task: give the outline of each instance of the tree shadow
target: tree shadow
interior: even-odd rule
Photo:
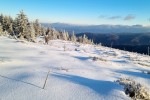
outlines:
[[[119,89],[121,90],[121,86],[117,84],[114,82],[108,81],[96,80],[83,77],[71,75],[68,75],[55,73],[51,75],[58,78],[61,78],[72,82],[80,85],[84,86],[93,90],[97,93],[101,95],[105,95],[105,96],[109,94],[114,90]]]

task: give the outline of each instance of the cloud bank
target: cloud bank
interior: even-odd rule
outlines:
[[[99,18],[104,19],[115,20],[119,20],[130,21],[135,19],[137,17],[133,14],[129,14],[125,16],[116,15],[118,16],[112,16],[100,15]]]
[[[136,16],[131,14],[130,14],[124,17],[125,22],[126,21],[132,20],[136,18]]]

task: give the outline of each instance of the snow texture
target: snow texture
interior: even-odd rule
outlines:
[[[130,100],[131,98],[124,93],[123,87],[115,82],[117,80],[124,77],[132,79],[150,89],[150,75],[142,72],[150,72],[150,57],[147,56],[109,48],[101,46],[88,45],[59,40],[53,40],[49,41],[49,45],[42,44],[43,38],[38,38],[38,43],[23,42],[1,36],[0,39],[0,100]],[[47,80],[44,90],[43,87],[46,78],[49,71],[50,71]],[[146,64],[146,66],[139,64],[140,63]],[[95,56],[97,60],[92,60]],[[66,46],[65,51],[64,50],[64,45]]]

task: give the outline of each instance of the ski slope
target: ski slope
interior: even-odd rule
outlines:
[[[142,72],[150,71],[150,57],[138,54],[109,48],[101,46],[88,45],[75,43],[59,40],[50,40],[49,45],[45,45],[40,42],[36,43],[32,43],[19,41],[12,39],[6,37],[0,36],[0,100],[130,100],[130,98],[125,94],[122,86],[115,82],[117,80],[120,78],[130,78],[144,85],[150,90],[150,75]],[[43,87],[48,71],[50,71],[44,90]],[[103,60],[94,61],[93,62],[92,57],[97,57]],[[41,37],[38,41],[42,41]],[[65,51],[63,50],[65,45]]]

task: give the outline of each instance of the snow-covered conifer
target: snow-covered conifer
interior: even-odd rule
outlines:
[[[26,38],[28,29],[28,19],[26,15],[25,15],[23,11],[20,11],[20,12],[17,17],[17,23],[18,23],[17,27],[19,32],[20,38]]]
[[[46,33],[46,28],[45,27],[41,27],[41,34],[43,37]]]
[[[83,42],[84,44],[88,43],[88,39],[86,35],[84,34],[83,38]]]
[[[74,30],[71,37],[71,41],[75,43],[77,40],[76,35],[75,37]]]
[[[3,31],[1,23],[0,24],[0,35],[1,35]]]
[[[34,23],[35,33],[36,37],[37,36],[41,35],[41,26],[38,19],[36,19]]]
[[[9,32],[12,36],[13,32],[13,24],[11,22],[8,28],[8,34]]]
[[[33,24],[34,23],[30,23],[28,30],[29,37],[30,41],[35,42],[35,30]]]
[[[79,38],[78,36],[78,42],[83,43],[83,39],[81,35]]]

